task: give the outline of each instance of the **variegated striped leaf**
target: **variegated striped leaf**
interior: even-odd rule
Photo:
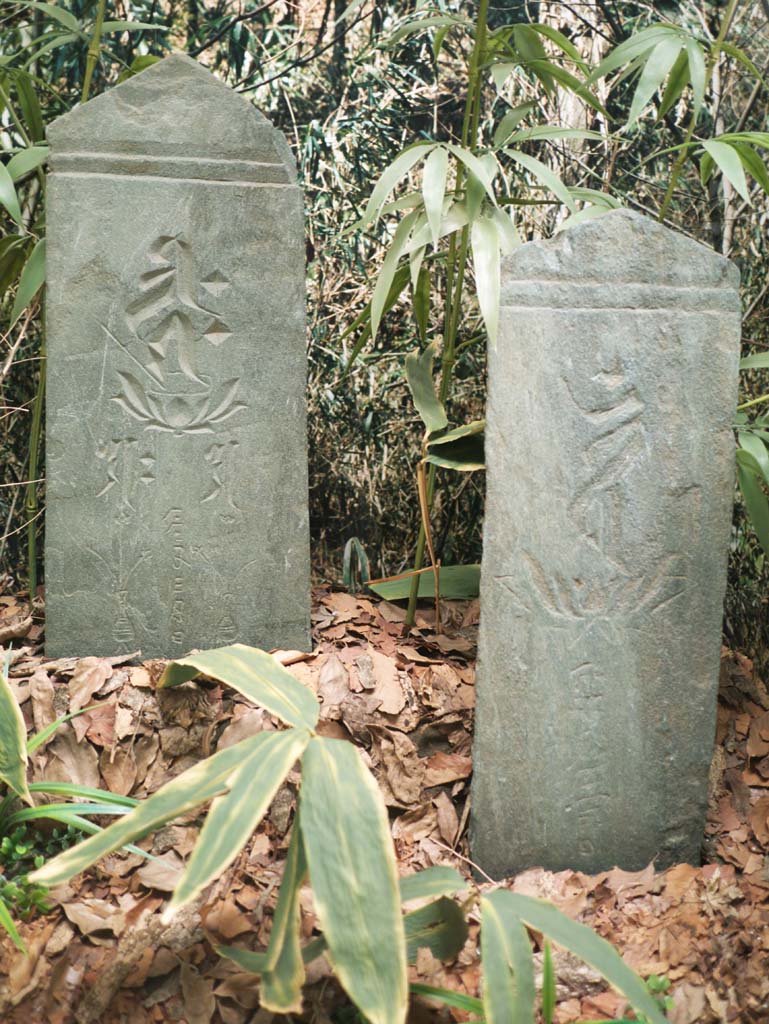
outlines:
[[[300,1012],[302,1007],[301,991],[305,976],[305,972],[300,943],[300,917],[299,894],[306,875],[306,862],[299,828],[295,820],[267,951],[260,954],[232,947],[217,947],[218,953],[231,959],[245,970],[261,975],[259,995],[260,1006],[275,1013]]]
[[[396,864],[385,804],[378,786],[350,742],[313,737],[303,757],[300,822],[318,917],[337,976],[343,987],[370,1024],[402,1024],[406,1017],[408,996],[405,931],[400,906]]]
[[[8,785],[13,792],[30,804],[32,800],[28,789],[26,776],[27,768],[26,730],[23,717],[14,693],[8,680],[4,673],[0,673],[0,779]]]
[[[179,908],[192,900],[234,860],[266,812],[275,794],[293,765],[302,754],[310,738],[306,730],[291,729],[284,732],[263,732],[254,737],[250,750],[225,779],[225,792],[214,799],[188,864],[174,891],[172,899],[163,915],[167,921]]]
[[[172,662],[165,669],[158,684],[160,688],[175,686],[203,674],[226,684],[275,715],[288,725],[313,730],[319,717],[319,704],[314,695],[266,652],[259,649],[240,644],[198,653]]]
[[[101,858],[125,845],[142,837],[180,815],[188,812],[226,791],[228,778],[251,752],[265,741],[261,732],[217,753],[193,766],[163,786],[126,815],[103,830],[58,855],[30,875],[32,881],[51,886],[62,883],[89,867]]]

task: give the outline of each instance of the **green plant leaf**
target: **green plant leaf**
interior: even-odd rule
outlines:
[[[161,60],[163,58],[153,55],[147,54],[137,56],[128,67],[122,71],[117,80],[119,84],[140,73]]]
[[[29,305],[44,283],[46,266],[45,259],[45,238],[41,238],[35,245],[22,270],[10,318],[10,326],[14,326],[25,309]]]
[[[747,171],[759,184],[763,189],[766,194],[769,194],[769,172],[764,161],[758,153],[746,144],[736,143],[732,146],[738,154],[743,165]]]
[[[480,581],[480,564],[440,566],[440,594],[443,599],[450,600],[472,599],[478,596]],[[411,576],[404,576],[403,578],[379,583],[369,583],[368,588],[385,600],[392,601],[408,599],[411,587]],[[434,573],[426,572],[419,576],[418,598],[435,598]]]
[[[417,227],[421,215],[417,209],[404,216],[397,227],[379,272],[372,296],[370,310],[371,333],[372,341],[376,338],[387,299],[394,281],[400,259],[405,251],[411,231]]]
[[[555,974],[553,964],[551,943],[545,939],[544,947],[543,962],[542,997],[542,1009],[543,1024],[553,1024],[557,995]]]
[[[8,172],[14,182],[39,166],[44,163],[47,158],[49,151],[48,147],[44,146],[33,146],[22,150],[15,154],[10,160],[6,166]]]
[[[416,350],[407,354],[405,360],[405,373],[415,406],[428,432],[432,433],[443,429],[449,424],[445,411],[436,393],[432,373],[437,343],[433,342],[422,351]]]
[[[747,451],[738,449],[737,454],[737,470],[740,489],[751,523],[760,544],[764,551],[769,554],[769,501],[759,482],[762,475],[760,468],[751,454]]]
[[[71,32],[79,33],[81,30],[80,24],[75,17],[61,6],[39,0],[25,0],[23,6],[40,10],[46,13],[50,17],[57,21]]]
[[[458,992],[418,983],[411,983],[410,988],[411,994],[436,1000],[450,1007],[480,1016],[485,1012],[481,1000]]]
[[[455,428],[442,436],[428,441],[426,461],[442,467],[467,472],[485,469],[485,419]]]
[[[301,990],[305,975],[300,939],[300,912],[299,895],[307,870],[300,830],[295,819],[274,916],[267,952],[259,954],[233,947],[217,947],[217,952],[235,962],[245,970],[262,975],[259,996],[260,1006],[275,1013],[301,1012],[302,1003]]]
[[[746,430],[742,430],[738,432],[738,440],[741,447],[752,455],[760,469],[765,482],[769,485],[769,451],[761,439],[751,432]]]
[[[9,909],[4,900],[0,896],[0,927],[6,930],[16,946],[21,952],[26,954],[27,951],[12,917]]]
[[[9,172],[8,168],[4,163],[0,162],[0,204],[2,204],[16,223],[22,226],[22,215],[12,176]]]
[[[0,778],[22,799],[31,805],[32,800],[27,783],[27,767],[26,728],[20,707],[5,672],[0,672]]]
[[[35,88],[35,83],[33,77],[25,71],[18,70],[13,73],[20,107],[32,142],[44,142],[45,136],[44,121],[41,106]]]
[[[385,804],[378,786],[350,742],[314,736],[302,758],[302,782],[300,798],[300,822],[318,919],[337,975],[345,991],[371,1024],[402,1024],[406,1018],[408,994],[405,935],[398,891],[396,863]]]
[[[46,742],[50,736],[54,734],[61,725],[81,715],[93,710],[97,710],[100,706],[99,704],[94,704],[63,715],[55,720],[39,732],[30,737],[27,741],[27,753],[30,754],[42,744]]]
[[[497,890],[481,898],[481,959],[483,971],[482,988],[484,1010],[488,1024],[532,1024],[534,1017],[535,995],[534,969],[531,945],[524,925],[514,908],[503,898],[505,890]]]
[[[62,883],[89,867],[104,856],[135,840],[139,839],[177,817],[197,808],[227,790],[227,780],[249,754],[257,743],[262,744],[264,734],[259,733],[221,751],[194,765],[167,783],[116,822],[73,847],[63,852],[29,875],[31,881],[52,886]]]
[[[275,715],[288,725],[313,730],[318,721],[319,705],[314,695],[266,652],[241,644],[201,652],[178,660],[167,665],[158,683],[158,688],[172,687],[203,674],[226,684]]]
[[[448,170],[448,153],[446,149],[439,146],[431,151],[424,163],[423,172],[422,188],[425,212],[432,236],[433,246],[437,248],[439,237],[439,231],[442,217]]]
[[[495,162],[491,163],[475,155],[465,148],[449,143],[447,147],[452,154],[465,165],[468,171],[477,178],[483,187],[492,203],[496,204],[496,198],[493,183],[497,167]]]
[[[659,105],[658,116],[661,120],[679,99],[689,80],[689,56],[685,47],[679,54],[670,72]]]
[[[104,21],[102,25],[102,34],[110,34],[116,32],[125,32],[150,31],[168,32],[170,27],[160,24],[156,24],[145,22],[135,22],[120,20],[112,20],[110,21]]]
[[[534,102],[528,102],[516,106],[507,111],[500,121],[495,130],[493,139],[493,143],[495,150],[501,148],[507,143],[520,122],[534,110],[536,105]]]
[[[430,269],[426,266],[421,266],[417,276],[416,283],[413,287],[413,294],[412,298],[415,318],[421,342],[426,345],[429,322],[431,283]]]
[[[267,732],[258,734],[251,749],[239,765],[225,780],[226,792],[214,798],[198,840],[163,917],[166,921],[181,907],[193,900],[207,885],[221,874],[237,856],[261,820],[292,766],[301,756],[311,736],[307,730],[290,729],[284,732]]]
[[[605,141],[606,136],[596,131],[581,129],[575,129],[544,125],[529,128],[525,128],[515,132],[508,138],[507,142],[520,142],[561,139],[584,139]]]
[[[694,115],[698,115],[704,103],[707,80],[707,69],[705,57],[702,48],[694,38],[687,38],[685,44],[688,59],[689,77],[692,87]]]
[[[29,791],[47,793],[51,795],[68,796],[78,800],[89,800],[93,802],[100,801],[107,803],[121,805],[130,809],[139,805],[139,801],[131,797],[115,794],[105,790],[95,789],[71,783],[48,781],[43,781],[29,784]],[[81,810],[81,806],[77,806],[77,810]]]
[[[419,949],[426,948],[439,960],[449,960],[455,958],[463,947],[467,939],[468,929],[461,907],[454,901],[443,896],[438,899],[406,915],[404,921],[406,937],[408,962],[412,964],[416,962]]]
[[[575,200],[567,187],[553,170],[541,161],[529,155],[516,150],[506,149],[505,153],[530,172],[565,205],[573,213],[576,209]]]
[[[740,370],[756,369],[757,368],[769,369],[769,352],[762,352],[742,358],[740,362]]]
[[[496,890],[492,895],[497,909],[501,905],[507,912],[520,918],[524,923],[573,953],[600,973],[606,981],[624,995],[637,1014],[646,1016],[650,1024],[666,1024],[664,1016],[639,976],[626,965],[612,945],[589,928],[574,921],[552,904],[526,896],[504,890]]]
[[[400,897],[403,902],[407,902],[411,900],[450,895],[468,887],[468,883],[455,869],[447,866],[438,865],[399,878],[399,887]]]
[[[471,223],[471,239],[476,288],[481,313],[492,347],[496,346],[498,333],[501,280],[501,260],[499,235],[496,223],[491,217],[480,217]]]
[[[425,158],[428,154],[437,144],[433,143],[416,143],[414,146],[399,154],[385,170],[378,180],[372,192],[360,222],[358,226],[363,226],[378,217],[380,210],[390,193],[396,185],[414,166],[417,162]]]
[[[612,50],[599,64],[588,78],[588,82],[592,83],[610,74],[614,71],[649,52],[660,42],[671,34],[680,35],[680,31],[669,25],[655,24],[635,33]]]
[[[750,204],[751,200],[743,166],[738,153],[731,145],[718,140],[707,140],[703,142],[703,147],[712,158],[723,174],[740,196]]]
[[[680,36],[674,35],[662,39],[651,51],[639,77],[628,116],[628,124],[636,121],[657,91],[661,89],[663,83],[671,71],[682,49],[684,42]]]

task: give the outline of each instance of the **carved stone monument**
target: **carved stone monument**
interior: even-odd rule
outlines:
[[[173,55],[50,125],[51,171],[48,190],[46,629],[48,655],[108,655],[140,649],[144,656],[178,656],[190,649],[244,642],[265,647],[309,647],[309,556],[305,408],[304,249],[302,199],[287,141],[251,106],[188,57]]]
[[[659,868],[680,861],[698,862],[714,736],[721,625],[734,476],[732,417],[736,401],[740,330],[739,274],[726,258],[648,219],[623,209],[565,231],[553,240],[526,244],[510,258],[503,273],[500,339],[489,355],[489,393],[486,437],[487,485],[473,790],[473,858],[495,879],[535,866],[593,872],[610,868],[640,869],[654,858]]]

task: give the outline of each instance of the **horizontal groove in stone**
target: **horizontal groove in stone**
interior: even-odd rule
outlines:
[[[217,182],[284,184],[291,183],[284,164],[252,161],[138,154],[126,154],[83,152],[57,153],[52,160],[52,173],[81,173],[170,178],[182,180],[205,180]]]

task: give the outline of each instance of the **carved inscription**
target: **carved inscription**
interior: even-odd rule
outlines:
[[[585,661],[569,671],[570,691],[564,711],[569,721],[569,732],[582,740],[571,747],[572,759],[566,772],[573,783],[573,802],[564,808],[565,814],[573,821],[574,837],[577,852],[584,857],[593,857],[596,852],[593,837],[599,834],[602,815],[609,800],[604,781],[609,776],[611,763],[609,751],[603,736],[596,728],[596,722],[602,722],[601,705],[607,693],[606,680],[599,668]]]
[[[674,552],[663,557],[653,572],[639,573],[635,565],[623,558],[621,530],[623,504],[622,483],[642,458],[646,445],[642,416],[646,405],[630,382],[618,356],[609,365],[585,381],[562,380],[564,395],[589,428],[588,439],[576,467],[568,501],[568,515],[582,544],[594,554],[590,583],[568,573],[545,568],[530,551],[520,554],[527,586],[521,588],[517,576],[499,575],[494,578],[514,599],[513,610],[519,614],[533,613],[535,607],[557,627],[577,623],[594,633],[616,615],[629,616],[659,611],[686,592],[687,580],[685,556]]]
[[[134,370],[119,370],[120,388],[113,398],[129,416],[144,425],[145,430],[167,432],[177,435],[214,432],[215,427],[246,407],[238,398],[240,382],[236,377],[217,384],[199,368],[200,353],[207,346],[220,347],[231,335],[231,330],[216,308],[217,301],[231,285],[221,271],[215,270],[202,279],[197,276],[195,257],[190,243],[180,234],[175,236],[161,235],[150,246],[147,261],[149,268],[139,274],[136,285],[139,295],[125,309],[125,324],[132,337],[130,345],[122,342],[106,325],[102,325],[107,335],[133,363]]]
[[[164,518],[166,532],[169,537],[172,548],[173,592],[170,614],[170,633],[171,641],[176,644],[183,643],[185,638],[186,602],[185,589],[186,591],[185,571],[190,569],[189,563],[185,558],[185,550],[184,515],[180,508],[171,508]]]

